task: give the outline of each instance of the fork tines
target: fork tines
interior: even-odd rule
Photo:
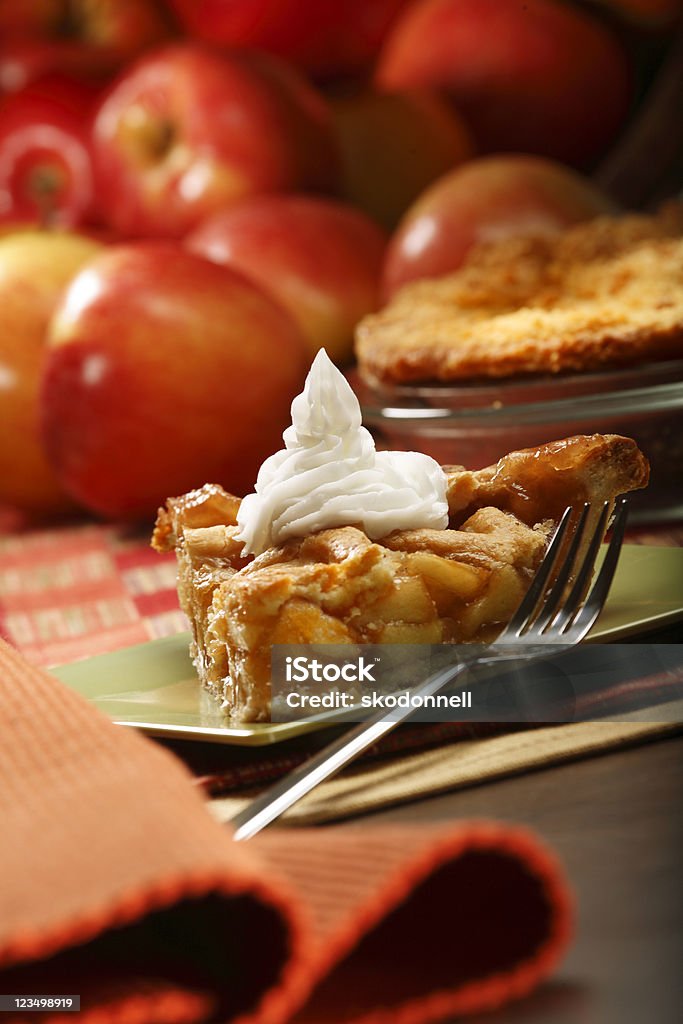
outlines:
[[[612,534],[602,566],[594,585],[586,597],[610,514],[611,502],[607,501],[602,505],[593,526],[587,528],[595,509],[586,502],[577,518],[572,507],[566,509],[528,592],[510,623],[498,639],[498,644],[528,639],[532,642],[574,642],[576,633],[584,636],[593,624],[605,602],[615,571],[626,525],[627,499],[623,497],[616,500]],[[567,587],[572,579],[571,589],[567,595]]]

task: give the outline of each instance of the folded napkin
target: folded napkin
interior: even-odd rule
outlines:
[[[0,642],[0,993],[81,995],[81,1020],[103,1023],[234,1021],[240,1024],[345,1024],[412,1024],[492,1008],[530,991],[556,966],[570,935],[571,904],[562,870],[551,853],[529,831],[479,820],[429,828],[338,827],[314,830],[274,828],[247,843],[236,843],[212,818],[184,766],[168,752],[130,730],[113,725],[78,696]],[[35,1016],[42,1024],[70,1016],[43,1013]],[[8,1014],[6,1020],[33,1020],[31,1015]]]

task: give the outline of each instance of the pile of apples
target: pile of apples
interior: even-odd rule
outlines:
[[[680,0],[595,0],[593,7],[553,0],[212,0],[0,0],[0,502],[41,519],[77,509],[129,520],[150,517],[164,498],[214,479],[238,494],[251,489],[261,460],[276,448],[313,354],[322,344],[341,366],[351,359],[355,324],[408,281],[457,269],[473,243],[527,230],[551,232],[615,207],[585,176],[613,142],[630,114],[634,93],[628,34],[664,32],[679,13]]]

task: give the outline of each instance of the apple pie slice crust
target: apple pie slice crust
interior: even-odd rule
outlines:
[[[278,643],[422,643],[490,641],[515,611],[545,551],[551,532],[565,508],[588,500],[599,504],[647,483],[647,463],[633,441],[619,436],[577,437],[506,456],[495,466],[476,472],[448,466],[449,529],[396,531],[374,543],[354,525],[325,530],[271,549],[251,560],[242,558],[236,523],[239,501],[214,484],[168,502],[159,515],[152,543],[159,550],[177,549],[180,602],[192,625],[191,653],[201,681],[234,717],[244,720],[267,720],[270,706],[270,647]]]

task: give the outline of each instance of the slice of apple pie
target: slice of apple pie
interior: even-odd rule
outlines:
[[[281,643],[424,643],[490,641],[513,615],[545,551],[554,527],[567,505],[599,504],[647,484],[648,464],[633,440],[615,435],[578,436],[510,454],[491,467],[473,473],[458,467],[443,467],[447,509],[442,521],[412,528],[398,526],[381,533],[381,519],[366,512],[376,502],[377,486],[355,463],[348,477],[338,471],[342,486],[346,478],[357,505],[347,503],[341,515],[349,525],[325,526],[325,519],[306,518],[320,465],[305,464],[306,486],[297,496],[292,489],[292,458],[302,456],[286,433],[287,449],[261,491],[283,486],[287,495],[278,508],[267,503],[268,522],[281,525],[253,543],[259,529],[249,529],[240,512],[256,495],[242,502],[213,484],[168,502],[159,514],[152,545],[159,550],[177,550],[180,600],[192,626],[192,655],[201,681],[235,718],[252,722],[270,717],[270,645]],[[413,472],[413,491],[418,492],[418,470],[409,462],[401,467],[402,482]],[[338,503],[338,486],[333,500],[317,500],[318,507]],[[334,434],[339,446],[348,445],[344,435]],[[404,496],[399,504],[399,524],[406,504]]]

